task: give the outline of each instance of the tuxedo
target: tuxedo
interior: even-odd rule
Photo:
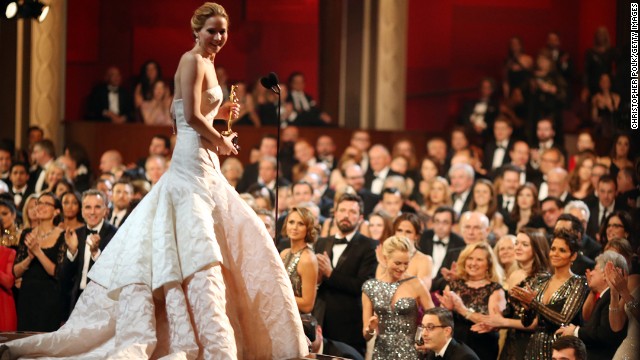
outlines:
[[[586,233],[592,238],[596,238],[596,234],[598,234],[600,230],[601,218],[603,214],[600,211],[600,201],[596,201],[589,206],[590,213],[590,217],[587,225],[587,229]],[[616,200],[613,205],[613,211],[607,211],[606,216],[617,210],[627,210],[626,204],[620,201]],[[605,221],[602,219],[602,223]]]
[[[371,168],[369,168],[365,174],[365,183],[364,187],[370,191],[375,194],[380,194],[372,190],[372,188],[375,178],[379,178],[383,184],[387,177],[394,175],[398,175],[402,176],[402,175],[392,170],[388,167],[386,168],[388,170],[385,176],[379,176],[381,175],[376,176]],[[380,193],[384,188],[384,184],[380,189]]]
[[[364,360],[363,356],[351,346],[345,343],[328,339],[323,337],[323,345],[322,354],[327,355],[348,359]]]
[[[470,203],[472,198],[472,191],[473,187],[471,187],[467,193],[467,195],[465,199],[464,200],[463,205],[459,212],[457,211],[455,212],[459,215],[460,215],[469,210]],[[454,209],[455,211],[456,198],[457,194],[452,194],[451,196]],[[462,195],[461,193],[460,196]]]
[[[87,245],[87,238],[90,233],[88,228],[85,226],[75,230],[78,238],[78,248],[74,260],[69,259],[69,253],[65,258],[63,265],[62,276],[64,280],[62,285],[67,287],[66,290],[70,291],[70,297],[69,312],[72,311],[83,290],[81,286],[83,271],[85,264],[85,249]],[[105,220],[99,232],[100,239],[99,250],[103,252],[109,242],[116,232],[116,228]],[[89,264],[87,274],[95,262],[89,256]]]
[[[588,351],[590,360],[607,360],[612,359],[616,351],[626,336],[627,330],[626,326],[618,332],[614,332],[611,328],[609,320],[609,307],[611,299],[610,291],[606,291],[596,302],[592,313],[589,319],[578,330],[578,336],[584,343]],[[625,311],[621,309],[618,311]]]
[[[324,335],[332,339],[347,343],[363,355],[365,347],[365,341],[362,335],[363,324],[362,319],[362,286],[365,281],[374,277],[377,265],[375,252],[376,242],[356,231],[337,261],[329,278],[324,278],[318,289],[317,297],[313,312],[314,316],[322,326]],[[330,260],[334,262],[333,254],[335,237],[326,237],[318,239],[314,247],[315,253],[322,253],[327,252]]]
[[[466,244],[462,246],[457,248],[448,248],[444,259],[440,268],[446,268],[450,270],[453,263],[458,261],[459,256],[462,251],[466,246]],[[431,292],[439,291],[443,291],[448,284],[447,280],[445,280],[439,270],[437,276],[432,280]]]
[[[335,169],[338,163],[338,160],[336,156],[332,156],[332,158],[330,159],[324,159],[318,156],[317,155],[316,160],[317,162],[321,162],[323,163],[331,170]]]
[[[334,204],[335,190],[334,190],[327,186],[327,187],[321,197],[320,200],[319,206],[321,214],[323,217],[327,218],[332,216],[332,211]]]
[[[358,196],[362,199],[364,204],[363,215],[366,217],[373,212],[374,209],[380,200],[380,196],[372,193],[371,191],[365,188],[363,188],[357,192]]]
[[[36,185],[41,174],[46,171],[43,167],[39,166],[37,166],[34,170],[29,173],[28,187],[32,189],[34,193],[35,192],[38,193],[47,188],[48,186],[46,182],[46,178],[42,185],[40,189],[36,189]]]
[[[103,112],[110,109],[109,98],[110,90],[108,84],[102,84],[95,87],[92,92],[89,99],[87,113],[87,118],[94,121],[110,121],[110,118],[103,115]],[[133,109],[132,98],[131,94],[121,87],[117,87],[114,91],[117,93],[119,110],[117,114],[126,116],[128,120],[132,120]]]
[[[20,201],[17,204],[14,200],[14,203],[18,212],[21,212],[22,208],[24,207],[25,201],[32,193],[33,195],[33,188],[31,187],[27,184],[25,188],[23,190]],[[11,198],[17,199],[13,187],[9,187],[9,194],[13,197]]]
[[[434,248],[434,239],[435,234],[434,230],[428,230],[423,232],[420,239],[418,243],[418,250],[427,255],[434,257],[434,263],[435,265],[435,260],[433,252]],[[448,242],[444,246],[439,244],[435,245],[441,247],[445,250],[443,259],[440,267],[436,268],[437,273],[436,278],[440,273],[440,269],[444,266],[445,268],[444,260],[446,256],[450,249],[460,248],[465,246],[465,242],[460,236],[455,233],[451,232],[448,237]],[[437,241],[441,242],[441,238]]]
[[[489,142],[485,147],[483,166],[484,169],[490,172],[493,170],[498,169],[504,165],[509,164],[511,160],[509,153],[512,150],[514,141],[510,138],[504,141],[506,144],[502,149],[504,155],[500,162],[494,167],[494,158],[497,154],[499,148],[497,143],[494,141]]]
[[[481,360],[476,354],[470,347],[463,343],[459,342],[452,338],[442,358],[444,360]],[[432,360],[436,358],[436,352],[430,351],[422,358],[428,360]]]
[[[127,209],[123,216],[115,218],[114,217],[114,213],[115,209],[111,209],[109,213],[109,217],[108,218],[113,226],[117,228],[121,227],[130,214],[132,210],[131,209]]]
[[[508,198],[509,202],[507,204],[507,202],[504,195],[502,194],[501,194],[497,196],[498,211],[502,214],[504,219],[508,219],[512,210],[515,205],[515,201],[516,201],[515,195],[512,197]]]
[[[497,98],[493,97],[486,101],[479,99],[468,101],[463,104],[458,121],[458,123],[466,128],[472,143],[483,148],[486,141],[492,137],[491,131],[495,119],[499,113],[499,103]],[[479,134],[475,131],[472,121],[472,115],[474,119],[481,116],[487,127]],[[484,114],[478,113],[477,111],[483,108],[487,108]]]

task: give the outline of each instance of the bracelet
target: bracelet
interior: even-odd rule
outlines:
[[[475,310],[471,308],[469,309],[465,312],[464,317],[465,319],[469,319],[472,314],[475,313]]]
[[[638,306],[639,308],[639,304],[638,300],[633,299],[626,303],[625,306],[630,310],[637,310]]]
[[[616,308],[609,306],[608,310],[611,312],[617,312],[621,309],[617,308]]]

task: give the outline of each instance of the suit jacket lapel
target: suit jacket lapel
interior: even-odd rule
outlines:
[[[358,234],[357,232],[353,237],[348,243],[345,249],[338,260],[335,269],[339,268],[348,258],[350,252],[353,248],[354,246],[354,242],[357,240]]]

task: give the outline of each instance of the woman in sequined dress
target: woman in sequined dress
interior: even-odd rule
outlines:
[[[310,209],[294,207],[289,213],[285,221],[282,231],[291,241],[291,247],[281,252],[284,265],[292,284],[296,302],[300,313],[310,313],[314,306],[317,290],[318,263],[314,252],[310,245],[314,243],[317,237],[317,230],[314,225],[314,217]]]
[[[493,330],[482,333],[471,331],[473,325],[482,321],[485,315],[499,314],[504,310],[506,305],[505,294],[499,282],[502,277],[496,257],[488,243],[484,242],[478,242],[467,246],[460,254],[458,261],[457,274],[457,279],[450,282],[445,289],[442,296],[437,295],[442,305],[454,313],[454,338],[458,341],[465,343],[474,350],[481,360],[492,360],[498,358],[498,348],[499,335],[497,331]]]
[[[548,242],[543,230],[531,228],[522,228],[516,237],[515,252],[515,258],[518,264],[518,269],[513,272],[507,279],[505,286],[508,289],[518,286],[536,290],[551,276],[548,272],[549,267],[547,258],[549,251]],[[507,307],[502,314],[494,314],[485,316],[481,322],[473,326],[472,330],[483,333],[496,328],[503,328],[508,329],[507,336],[500,356],[500,360],[518,360],[524,358],[526,348],[534,328],[524,326],[521,321],[525,309],[520,302],[507,295]]]
[[[425,309],[432,308],[433,303],[429,294],[417,278],[406,274],[411,256],[416,251],[410,240],[405,237],[394,236],[385,240],[382,246],[382,258],[386,265],[385,271],[379,279],[370,279],[364,283],[362,299],[363,311],[363,336],[368,342],[377,332],[372,359],[377,360],[388,360],[393,359],[402,360],[417,359],[418,355],[414,342],[419,316],[418,305]]]
[[[527,327],[535,327],[536,331],[531,337],[525,353],[525,359],[551,359],[552,353],[551,345],[553,344],[555,332],[562,326],[570,323],[580,325],[581,315],[580,310],[585,300],[589,290],[586,280],[583,276],[573,274],[570,269],[572,263],[576,258],[580,247],[576,235],[565,230],[561,230],[555,233],[549,254],[550,264],[554,274],[545,282],[540,285],[540,290],[536,291],[530,288],[517,286],[510,290],[510,295],[515,299],[521,302],[528,309],[521,319],[523,325]]]

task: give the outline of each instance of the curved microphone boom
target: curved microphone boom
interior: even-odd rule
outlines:
[[[278,203],[279,187],[278,180],[280,171],[280,132],[282,127],[281,114],[280,115],[281,107],[281,93],[280,89],[278,76],[275,72],[271,72],[266,76],[262,77],[260,80],[261,85],[266,88],[274,92],[278,97],[278,102],[276,110],[277,124],[278,122],[277,133],[277,142],[276,165],[276,175],[275,198],[275,224],[278,220]],[[278,237],[279,231],[280,230],[276,229],[276,242]]]

